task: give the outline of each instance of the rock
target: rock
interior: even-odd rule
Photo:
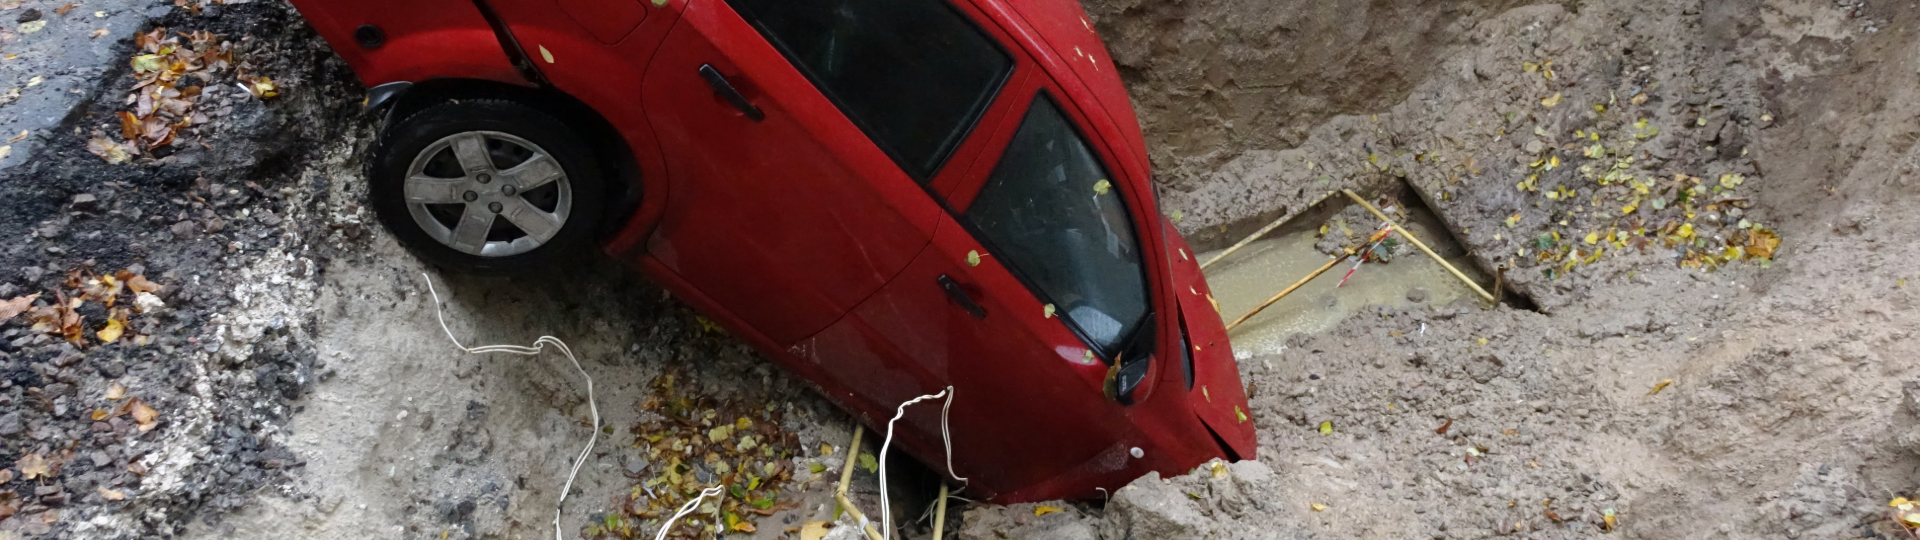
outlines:
[[[1101,538],[1148,538],[1168,540],[1201,539],[1208,519],[1202,516],[1194,502],[1176,488],[1163,482],[1157,472],[1151,472],[1116,492],[1106,508],[1106,520],[1100,525]]]
[[[1545,145],[1542,141],[1536,140],[1530,140],[1524,146],[1524,151],[1529,154],[1539,154],[1545,150]]]
[[[83,193],[74,196],[71,202],[71,206],[76,210],[90,212],[99,210],[99,200],[97,196],[89,193]]]
[[[24,432],[25,426],[23,421],[19,412],[15,411],[0,416],[0,437],[12,437]]]
[[[180,221],[170,226],[170,230],[176,238],[183,240],[189,240],[193,239],[198,231],[196,224],[190,221]]]
[[[970,509],[964,514],[963,524],[954,537],[964,540],[1000,540],[1004,539],[1021,540],[1096,540],[1100,539],[1093,521],[1069,504],[1056,501],[1044,504],[1063,510],[1036,517],[1032,514],[1039,505],[1032,503]]]
[[[29,8],[17,16],[16,21],[18,23],[26,23],[35,21],[41,19],[43,15],[41,11],[37,9]]]
[[[1406,299],[1412,302],[1422,303],[1428,300],[1430,295],[1429,291],[1427,289],[1420,287],[1415,287],[1407,292]]]

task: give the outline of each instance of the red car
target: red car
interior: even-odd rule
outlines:
[[[426,261],[458,271],[535,271],[569,249],[592,244],[638,268],[872,427],[882,427],[903,401],[952,386],[952,463],[974,492],[1002,503],[1095,496],[1148,472],[1181,473],[1211,458],[1251,459],[1257,440],[1228,340],[1192,251],[1156,209],[1144,140],[1114,64],[1075,0],[293,0],[369,88],[368,109],[386,108],[387,122],[366,158],[372,203],[395,236]],[[894,441],[924,463],[945,464],[938,405],[910,408]]]

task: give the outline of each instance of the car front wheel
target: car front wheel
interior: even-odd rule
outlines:
[[[510,273],[542,267],[587,244],[601,216],[604,187],[601,171],[586,145],[561,122],[534,108],[510,101],[452,101],[425,108],[389,127],[369,159],[370,194],[377,213],[402,244],[427,261],[454,271],[473,273]]]

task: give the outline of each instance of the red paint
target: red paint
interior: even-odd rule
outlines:
[[[549,85],[594,109],[621,133],[643,172],[644,203],[605,246],[866,423],[881,430],[899,402],[953,386],[953,465],[975,493],[1000,503],[1097,496],[1149,471],[1177,475],[1215,456],[1254,457],[1257,439],[1227,338],[1190,249],[1157,213],[1143,138],[1111,59],[1073,0],[955,0],[954,6],[1008,51],[1015,68],[985,114],[923,189],[723,0],[672,0],[663,7],[629,0],[489,0],[490,5]],[[1053,96],[1104,164],[1133,217],[1146,264],[1158,346],[1133,405],[1121,405],[1102,394],[1106,365],[1084,361],[1086,346],[990,252],[974,267],[966,256],[986,251],[960,220],[1040,91]],[[441,77],[521,82],[483,17],[469,0],[392,3],[295,1],[368,85]],[[897,430],[896,445],[928,464],[944,464],[937,403],[911,409]],[[712,65],[766,116],[756,123],[720,97],[697,72],[701,65]],[[942,275],[955,280],[988,314],[978,319],[959,308],[935,282]],[[379,24],[389,36],[384,47],[362,51],[351,36],[360,24]],[[1195,385],[1187,390],[1180,349],[1182,320],[1196,350]]]

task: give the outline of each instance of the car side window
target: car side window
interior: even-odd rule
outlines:
[[[942,0],[729,0],[730,4],[768,39],[910,176],[923,183],[932,178],[973,127],[1013,68],[1013,59],[962,14]]]
[[[1128,211],[1106,169],[1052,99],[1042,93],[1035,101],[965,216],[991,250],[1083,337],[1108,361],[1148,317],[1147,282],[1141,249]]]

